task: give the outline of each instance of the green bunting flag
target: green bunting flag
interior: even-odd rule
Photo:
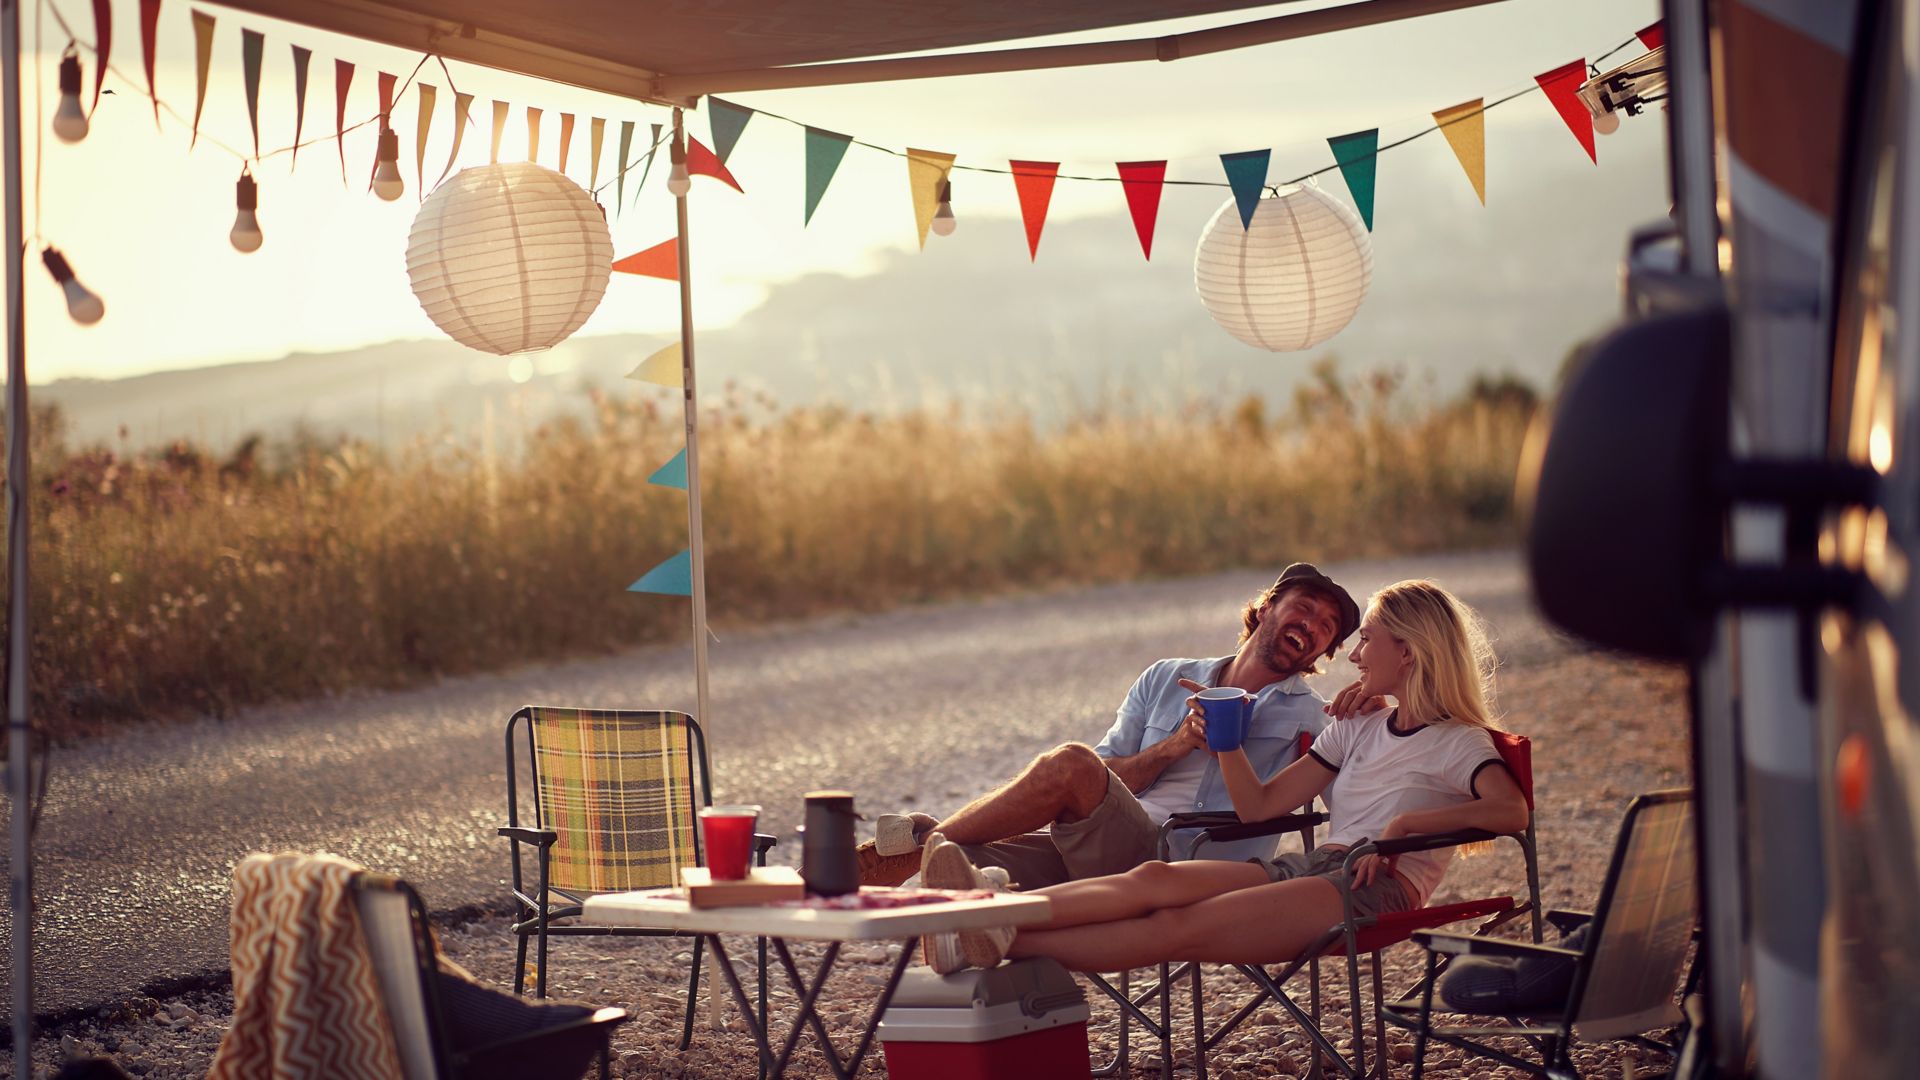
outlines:
[[[661,141],[662,124],[654,122],[651,126],[651,144],[643,163],[640,177],[635,189],[637,195],[643,189],[649,174]]]
[[[714,149],[721,163],[725,165],[754,111],[716,97],[708,97],[708,104]]]
[[[1249,228],[1265,184],[1270,158],[1270,150],[1263,149],[1221,155],[1221,160],[1235,198],[1244,229]]]
[[[631,143],[635,125],[633,121],[623,121],[621,127],[619,137],[619,160],[617,170],[616,215],[623,209],[625,187]]]
[[[255,159],[260,158],[260,148],[258,124],[258,102],[264,38],[262,32],[242,28],[243,78]]]
[[[851,137],[809,126],[805,130],[804,148],[805,152],[805,204],[803,225],[808,224],[842,160],[851,141]]]
[[[682,551],[647,572],[626,589],[630,592],[685,596],[692,596],[691,551]]]
[[[649,476],[648,483],[660,486],[688,490],[687,462],[687,451],[683,447],[675,456]]]
[[[1367,228],[1372,231],[1378,152],[1378,128],[1331,138],[1328,141],[1346,183]]]

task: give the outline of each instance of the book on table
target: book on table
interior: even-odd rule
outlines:
[[[803,899],[806,894],[805,885],[799,872],[795,868],[778,866],[753,867],[747,878],[732,880],[712,880],[707,868],[690,866],[680,869],[681,883],[685,890],[690,907],[699,908],[766,904]]]

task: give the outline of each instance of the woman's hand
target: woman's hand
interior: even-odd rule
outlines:
[[[1206,737],[1206,720],[1198,698],[1190,696],[1186,701],[1188,711],[1179,729],[1172,738],[1191,749],[1209,750]],[[1183,678],[1178,680],[1179,685],[1195,694],[1207,688],[1201,684],[1192,680]]]
[[[1355,863],[1353,874],[1353,888],[1364,887],[1378,881],[1387,881],[1393,878],[1399,856],[1382,856],[1367,854]],[[1397,817],[1389,822],[1376,840],[1388,840],[1402,838],[1413,833],[1402,824],[1401,818]]]
[[[1356,681],[1340,691],[1332,702],[1325,706],[1323,711],[1339,720],[1346,720],[1357,714],[1374,712],[1387,707],[1387,699],[1382,696],[1363,697],[1360,682]]]

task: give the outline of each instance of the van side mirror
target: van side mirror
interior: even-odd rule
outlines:
[[[1543,447],[1536,432],[1518,482],[1526,520],[1526,557],[1539,607],[1552,622],[1595,643],[1652,659],[1688,662],[1702,658],[1710,643],[1716,615],[1725,608],[1787,608],[1806,616],[1832,605],[1860,612],[1880,595],[1862,571],[1821,563],[1816,551],[1789,549],[1783,562],[1763,565],[1733,564],[1727,557],[1728,514],[1734,504],[1773,506],[1803,526],[1788,533],[1812,537],[1818,516],[1837,506],[1877,506],[1883,477],[1867,466],[1822,460],[1732,459],[1729,451],[1730,321],[1726,308],[1716,302],[1623,325],[1600,342],[1561,393]]]

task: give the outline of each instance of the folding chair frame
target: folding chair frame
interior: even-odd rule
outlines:
[[[533,737],[534,717],[543,707],[527,706],[515,712],[508,720],[505,735],[507,774],[508,825],[496,831],[511,841],[512,890],[519,910],[511,929],[517,938],[514,993],[523,994],[528,937],[537,937],[535,980],[537,998],[545,998],[548,937],[557,936],[693,937],[687,1004],[678,1049],[685,1050],[690,1044],[695,1015],[704,939],[677,931],[648,928],[561,924],[556,921],[580,917],[582,897],[548,886],[551,848],[560,839],[557,831],[538,825],[543,821]],[[675,717],[690,733],[697,759],[697,784],[689,784],[693,810],[712,805],[709,759],[703,731],[690,715],[672,710],[590,710],[605,715],[634,718],[667,715]],[[520,825],[515,742],[516,726],[523,729],[527,756],[535,781],[532,785],[533,826]],[[761,1023],[765,1022],[767,1003],[767,943],[763,937],[758,942],[758,1004]],[[525,888],[521,850],[523,843],[535,849],[537,875],[532,893]],[[755,852],[758,865],[766,866],[767,851],[778,843],[773,835],[755,833]],[[699,863],[701,839],[697,828],[693,834],[695,864]]]

